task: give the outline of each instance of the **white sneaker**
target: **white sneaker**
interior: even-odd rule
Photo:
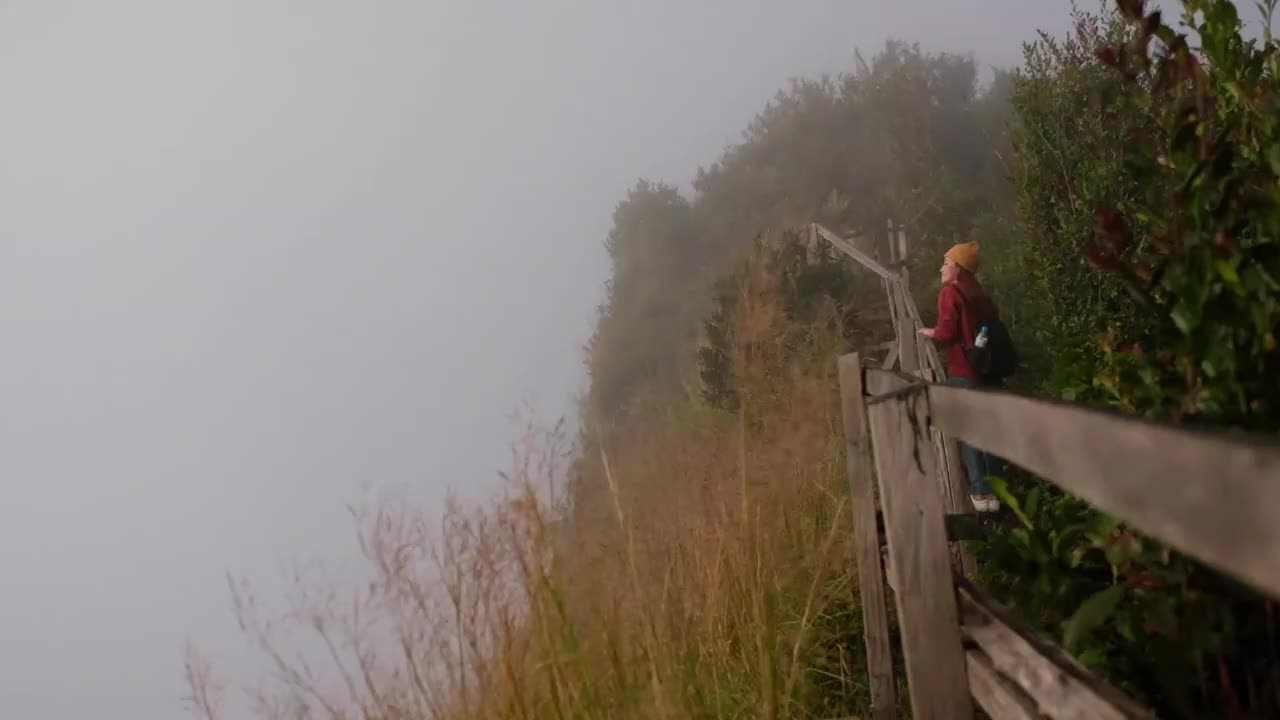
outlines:
[[[997,512],[1000,508],[1000,502],[996,499],[982,499],[971,495],[971,500],[974,506],[976,512]]]

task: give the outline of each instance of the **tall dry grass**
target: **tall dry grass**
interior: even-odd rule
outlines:
[[[340,588],[301,580],[287,612],[266,616],[244,585],[232,587],[241,627],[274,668],[251,693],[255,715],[265,718],[416,720],[619,718],[805,718],[850,715],[866,704],[857,639],[860,625],[845,539],[848,535],[834,371],[840,341],[834,314],[805,329],[790,326],[777,303],[777,277],[762,254],[741,281],[735,364],[743,410],[730,418],[690,403],[641,409],[610,427],[589,425],[576,443],[560,428],[525,435],[501,497],[479,507],[451,501],[439,522],[418,511],[387,507],[356,513],[359,537],[372,576],[367,586]],[[219,719],[219,687],[207,663],[194,651],[187,666],[196,716]]]

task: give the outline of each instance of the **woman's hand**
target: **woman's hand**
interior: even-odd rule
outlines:
[[[936,331],[932,328],[921,328],[918,330],[918,334],[927,338],[933,338]]]

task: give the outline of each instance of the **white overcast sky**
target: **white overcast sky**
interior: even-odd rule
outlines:
[[[565,412],[582,384],[581,353],[608,268],[602,245],[614,205],[638,175],[686,184],[698,164],[709,163],[789,77],[848,69],[855,49],[874,53],[889,36],[919,41],[925,48],[973,52],[984,65],[1015,63],[1036,28],[1065,28],[1068,0],[200,0],[0,0],[0,574],[0,717],[28,720],[160,720],[180,716],[181,643],[189,635],[210,644],[221,659],[239,662],[223,573],[270,577],[293,557],[346,557],[353,546],[344,504],[361,499],[362,486],[407,488],[432,503],[451,485],[473,495],[488,493],[507,461],[511,410],[527,398],[547,417]]]

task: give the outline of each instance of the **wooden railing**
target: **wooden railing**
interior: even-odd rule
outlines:
[[[921,316],[909,292],[909,278],[904,267],[908,246],[905,230],[889,223],[889,268],[859,248],[857,240],[842,237],[818,224],[809,225],[810,242],[815,243],[821,239],[879,277],[882,281],[894,333],[894,339],[879,367],[888,370],[898,367],[905,373],[936,382],[945,380],[946,374],[942,359],[932,343],[922,342],[916,332],[921,325]],[[939,432],[931,432],[937,463],[936,479],[942,492],[944,509],[950,515],[972,512],[958,446]],[[953,558],[967,574],[974,571],[973,557],[958,543],[950,546]]]
[[[1035,473],[1142,532],[1280,600],[1280,446],[1269,440],[1193,431],[1071,405],[1000,392],[964,389],[929,383],[905,374],[864,367],[857,353],[840,358],[840,377],[847,442],[849,483],[855,511],[855,545],[866,630],[867,654],[876,719],[896,717],[875,494],[878,488],[888,549],[887,572],[897,610],[914,718],[969,718],[971,695],[994,718],[1145,718],[1153,715],[1079,666],[1065,652],[1031,631],[964,577],[948,556],[945,514],[935,475],[937,464],[930,432],[934,430],[999,455]]]
[[[855,544],[874,719],[887,720],[898,717],[887,609],[890,588],[893,592],[912,715],[916,720],[972,718],[974,699],[994,720],[1043,718],[1100,719],[1151,718],[1155,715],[1075,662],[1066,652],[1034,631],[967,579],[973,561],[956,550],[947,528],[968,511],[967,493],[954,451],[956,439],[988,451],[1035,473],[1150,536],[1280,600],[1280,445],[1269,439],[1194,431],[1073,405],[993,391],[966,389],[930,382],[944,378],[925,352],[902,341],[920,325],[902,281],[872,258],[850,255],[883,271],[890,304],[897,302],[903,321],[895,323],[900,354],[915,352],[924,371],[894,371],[872,366],[857,352],[838,359]],[[888,552],[883,555],[877,519],[882,516]]]

